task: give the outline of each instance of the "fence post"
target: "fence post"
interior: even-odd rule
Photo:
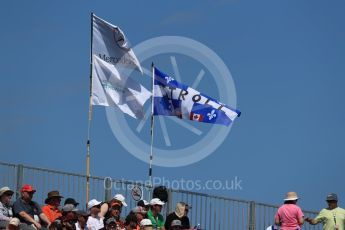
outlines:
[[[255,202],[253,201],[252,200],[249,204],[249,210],[248,225],[248,229],[251,230],[255,230],[255,225],[256,227],[255,222]]]
[[[17,165],[16,180],[17,178],[16,183],[17,181],[16,188],[16,199],[18,199],[19,198],[21,194],[20,195],[20,190],[23,184],[23,175],[24,173],[23,166],[24,165],[21,164]]]
[[[167,188],[168,198],[167,204],[167,208],[166,211],[167,209],[167,214],[171,213],[172,211],[172,193],[171,189]]]
[[[112,181],[110,177],[106,177],[104,180],[104,184],[105,200],[106,202],[110,201],[112,198]]]

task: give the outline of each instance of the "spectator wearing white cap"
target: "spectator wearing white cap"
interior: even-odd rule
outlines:
[[[140,230],[153,230],[153,226],[151,220],[149,219],[143,219],[140,223]]]
[[[104,203],[101,207],[101,211],[100,216],[104,216],[106,220],[110,218],[114,218],[115,219],[117,224],[121,229],[124,228],[125,224],[123,220],[120,219],[122,210],[123,207],[127,207],[127,203],[125,201],[125,197],[121,194],[116,194],[108,203]]]
[[[308,217],[306,221],[313,225],[315,225],[321,223],[323,224],[323,230],[333,230],[335,229],[340,230],[344,230],[345,228],[344,223],[345,225],[345,210],[339,207],[338,206],[338,198],[336,194],[335,193],[331,193],[327,195],[326,200],[328,207],[321,210],[317,217],[313,219]]]
[[[170,213],[167,217],[166,219],[165,226],[166,229],[169,229],[173,220],[179,220],[181,223],[181,228],[184,229],[190,229],[190,222],[188,216],[187,217],[190,208],[191,208],[190,206],[183,202],[178,202],[176,205],[175,212]]]
[[[301,209],[297,204],[298,199],[299,199],[296,192],[288,192],[285,199],[284,198],[284,203],[278,210],[275,216],[275,224],[279,226],[281,230],[300,230],[304,222],[304,215]]]
[[[99,216],[98,214],[100,213],[100,209],[102,202],[95,200],[97,199],[93,199],[88,202],[88,208],[90,215],[87,221],[87,228],[90,230],[98,230],[104,228],[104,218]]]
[[[6,228],[6,227],[13,216],[13,214],[11,202],[12,196],[14,192],[8,187],[4,187],[0,189],[0,228]]]
[[[153,198],[150,202],[150,209],[147,213],[148,219],[150,219],[154,228],[157,229],[161,229],[165,230],[164,223],[164,219],[162,215],[160,214],[162,209],[162,206],[166,203],[162,202],[159,198]]]

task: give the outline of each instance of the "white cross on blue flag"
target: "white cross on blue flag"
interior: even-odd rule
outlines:
[[[219,124],[228,126],[233,122],[236,117],[240,116],[241,111],[232,108],[204,94],[199,92],[192,88],[178,82],[172,77],[162,72],[156,68],[154,68],[154,73],[155,77],[154,82],[154,95],[153,106],[154,108],[153,115],[176,116],[180,118],[215,124]]]

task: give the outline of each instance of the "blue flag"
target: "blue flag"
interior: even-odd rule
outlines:
[[[240,115],[240,111],[232,108],[190,87],[178,82],[172,77],[162,72],[156,68],[154,68],[155,77],[154,82],[154,115],[175,116],[179,117],[179,118],[215,124],[219,124],[229,126],[234,120],[234,119]]]

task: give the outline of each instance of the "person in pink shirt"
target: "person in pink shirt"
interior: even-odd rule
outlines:
[[[284,198],[284,203],[278,210],[275,216],[275,224],[279,226],[281,230],[300,230],[304,222],[304,215],[301,209],[297,204],[298,199],[299,199],[296,193],[294,192],[288,192],[285,199]]]

